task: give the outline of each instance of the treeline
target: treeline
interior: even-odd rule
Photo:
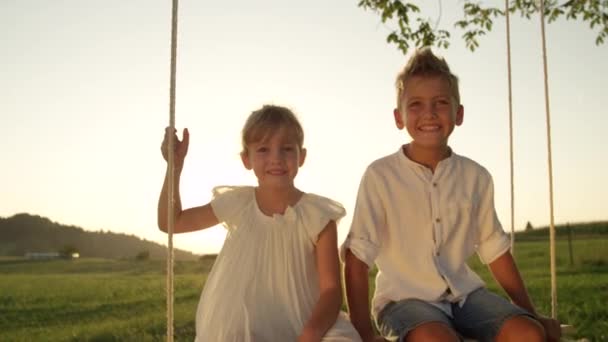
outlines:
[[[46,252],[56,252],[60,253],[65,250],[73,250],[78,252],[81,257],[120,259],[146,258],[155,259],[166,259],[167,248],[157,243],[145,240],[135,236],[105,231],[90,232],[76,226],[68,226],[53,222],[47,218],[28,214],[18,214],[8,218],[0,218],[0,256],[23,256],[27,253]],[[198,255],[183,250],[175,249],[174,254],[176,260],[190,260],[199,259]]]
[[[604,238],[608,233],[608,221],[597,221],[599,222],[576,223],[556,224],[555,229],[556,239],[567,239],[569,235],[574,239],[585,239],[603,236]],[[519,241],[532,240],[540,240],[549,239],[550,232],[549,227],[541,227],[517,232],[515,234],[515,239]]]

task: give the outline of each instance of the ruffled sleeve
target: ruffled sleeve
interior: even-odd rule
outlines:
[[[212,189],[213,198],[210,203],[214,213],[219,221],[229,230],[231,230],[238,225],[239,219],[247,205],[250,204],[253,198],[253,188],[249,186],[219,186]]]
[[[313,243],[316,244],[319,234],[327,225],[331,221],[335,221],[337,226],[339,222],[346,214],[344,207],[339,203],[328,198],[308,193],[306,196],[305,200],[301,205],[300,213],[302,216],[302,221],[307,234]]]

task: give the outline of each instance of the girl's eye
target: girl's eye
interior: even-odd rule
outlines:
[[[284,146],[283,149],[285,151],[290,152],[294,150],[294,147],[292,146]]]
[[[268,151],[268,148],[266,147],[259,147],[256,151],[256,152],[263,153]]]

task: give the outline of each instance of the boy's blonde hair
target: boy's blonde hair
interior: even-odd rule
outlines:
[[[397,100],[397,108],[401,113],[401,104],[404,91],[409,80],[414,76],[431,77],[440,77],[447,81],[449,85],[450,91],[456,106],[460,105],[460,97],[457,76],[453,74],[444,58],[436,56],[429,47],[424,47],[414,52],[403,69],[398,75],[396,80]]]
[[[287,129],[288,134],[294,138],[300,150],[303,148],[304,135],[302,127],[295,114],[289,109],[285,107],[273,105],[264,105],[263,107],[251,113],[246,122],[242,130],[242,154],[248,153],[248,145],[251,143],[262,141],[268,137],[273,133],[278,131],[283,128]]]

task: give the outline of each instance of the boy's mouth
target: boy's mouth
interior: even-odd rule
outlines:
[[[418,130],[425,132],[432,132],[437,131],[440,129],[439,125],[424,125],[418,127]]]
[[[286,174],[286,171],[284,170],[276,170],[272,169],[274,170],[268,170],[267,173],[271,175],[278,176]]]

